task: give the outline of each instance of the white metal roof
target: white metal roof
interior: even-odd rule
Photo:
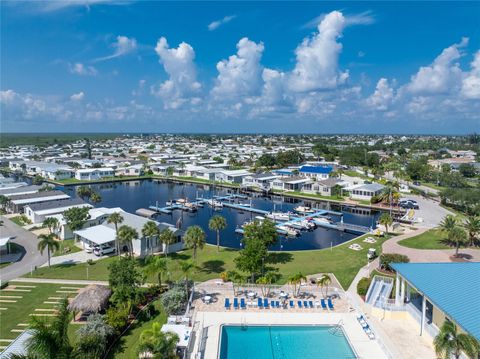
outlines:
[[[0,246],[4,246],[10,241],[11,237],[2,237],[4,238],[0,238]]]
[[[99,225],[76,231],[73,233],[89,241],[99,245],[110,242],[115,241],[116,237],[116,233],[114,229],[108,227],[103,225]]]

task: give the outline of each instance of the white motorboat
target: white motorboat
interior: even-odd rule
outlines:
[[[223,203],[219,201],[212,199],[210,199],[205,202],[210,206],[214,208],[221,208],[223,207]]]
[[[323,217],[319,217],[315,219],[316,222],[320,222],[323,223],[331,224],[331,221],[327,218]]]
[[[276,227],[280,230],[286,233],[287,236],[290,236],[295,237],[300,235],[300,232],[297,230],[288,226],[283,225]]]
[[[314,210],[307,206],[298,206],[294,208],[294,211],[303,214],[310,214],[315,212]]]
[[[288,211],[287,213],[281,212],[272,212],[268,214],[267,213],[266,217],[275,221],[286,221],[290,220],[290,215],[291,215]]]
[[[299,224],[304,228],[308,230],[311,230],[316,228],[316,226],[313,222],[306,219],[304,220],[302,220]]]

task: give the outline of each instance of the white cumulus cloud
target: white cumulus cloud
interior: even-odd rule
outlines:
[[[428,66],[421,67],[417,73],[411,77],[410,83],[407,86],[407,90],[415,94],[428,95],[447,93],[455,89],[461,81],[462,75],[462,71],[456,60],[460,59],[462,55],[461,49],[466,46],[468,42],[468,38],[463,38],[461,42],[444,49],[440,55]]]
[[[174,109],[179,107],[186,103],[197,104],[200,100],[199,96],[201,88],[201,84],[197,80],[196,68],[194,63],[195,55],[194,49],[187,43],[183,42],[179,44],[177,48],[170,48],[165,37],[161,37],[158,41],[155,49],[160,61],[169,77],[167,80],[158,86],[152,87],[152,93],[156,96],[162,98],[164,103],[164,107]]]
[[[98,74],[98,72],[96,68],[92,66],[81,64],[83,63],[76,62],[78,63],[71,64],[69,63],[68,65],[70,73],[82,76],[94,76]]]
[[[263,43],[255,43],[244,36],[237,44],[237,53],[224,60],[217,63],[218,74],[215,85],[211,92],[213,96],[216,100],[231,100],[260,94],[262,84],[262,79],[261,77],[263,68],[260,62],[264,49]]]
[[[73,94],[70,98],[71,100],[76,102],[80,101],[84,99],[85,95],[83,91],[81,91],[81,92]]]
[[[377,110],[382,111],[386,111],[394,98],[394,92],[393,88],[389,84],[387,78],[381,78],[378,82],[375,90],[373,94],[369,97],[368,97],[366,101],[369,106]]]
[[[475,55],[473,62],[471,64],[471,70],[463,80],[462,85],[461,92],[464,97],[468,99],[480,99],[480,49]]]
[[[342,44],[336,41],[341,37],[347,21],[340,11],[333,11],[325,16],[318,26],[318,32],[312,38],[305,38],[295,51],[296,57],[296,65],[290,76],[289,83],[290,89],[297,92],[303,92],[330,89],[333,89],[342,84],[348,79],[348,72],[338,72],[338,58],[342,48]]]

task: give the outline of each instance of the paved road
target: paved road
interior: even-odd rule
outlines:
[[[430,228],[437,227],[446,215],[453,213],[442,207],[440,205],[437,201],[417,195],[409,194],[402,194],[402,198],[417,200],[419,206],[419,210],[415,210],[415,218],[421,217],[424,221],[420,223],[415,223],[415,227],[428,227]]]
[[[25,251],[20,260],[0,270],[0,280],[3,282],[19,277],[30,272],[32,268],[39,267],[47,261],[47,255],[45,251],[43,255],[41,255],[37,248],[38,239],[35,235],[17,225],[9,219],[4,216],[0,216],[3,222],[3,226],[0,227],[0,237],[15,237],[11,242],[19,245],[23,247]]]

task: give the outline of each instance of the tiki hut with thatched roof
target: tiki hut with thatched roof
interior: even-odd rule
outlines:
[[[97,313],[101,311],[105,308],[112,293],[110,288],[106,286],[93,284],[81,289],[77,296],[71,301],[68,308],[75,313],[82,312],[80,313],[86,314]]]

